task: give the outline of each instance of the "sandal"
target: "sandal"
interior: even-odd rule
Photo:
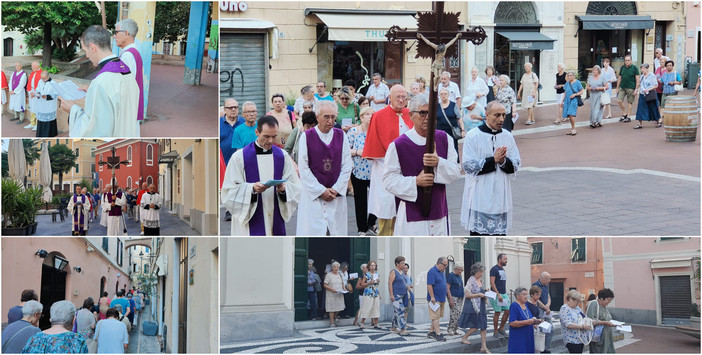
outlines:
[[[468,340],[461,340],[461,343],[467,345],[471,345],[471,342]]]
[[[562,123],[558,120],[554,120],[556,121],[553,121],[553,124],[559,125]]]
[[[597,126],[594,124],[593,124],[588,125],[592,128],[596,128]]]
[[[576,130],[572,130],[568,132],[567,135],[574,136],[577,134]]]
[[[358,326],[360,329],[365,329],[365,326],[361,323],[359,323]]]
[[[612,117],[610,113],[606,118],[607,119],[611,119]]]
[[[599,121],[597,124],[596,122],[596,127],[602,127],[602,125]]]
[[[644,128],[640,125],[637,125],[633,128],[635,129],[639,129]]]
[[[656,126],[658,128],[662,127],[662,123],[660,122],[658,122]]]
[[[627,117],[622,121],[626,123],[631,122],[631,119],[628,117]]]
[[[628,115],[622,115],[622,117],[618,120],[621,122],[625,122],[625,121],[628,117]]]

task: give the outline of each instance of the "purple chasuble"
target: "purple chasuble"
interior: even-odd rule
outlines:
[[[247,183],[255,183],[260,181],[255,142],[253,142],[243,148],[243,157],[246,180]],[[251,236],[266,236],[262,196],[259,195],[256,209],[253,215],[249,221],[249,232]],[[277,194],[274,198],[274,210],[272,235],[277,236],[286,236],[285,223],[280,212]],[[272,147],[273,152],[274,180],[282,180],[285,158],[283,150],[276,146]]]
[[[73,222],[74,226],[73,230],[79,232],[84,232],[85,221],[85,217],[83,213],[77,214],[77,208],[76,204],[85,204],[85,197],[82,195],[80,195],[81,198],[79,202],[79,195],[74,194],[73,199],[74,205],[73,218]]]
[[[20,72],[14,72],[12,76],[12,88],[10,88],[14,91],[17,87],[19,84],[22,75],[26,75],[27,74],[23,71],[18,71]]]
[[[116,206],[112,206],[109,212],[109,216],[121,216],[122,214],[122,206],[114,205]],[[112,200],[112,198],[113,194],[111,193],[107,193],[108,199],[108,203],[114,202]],[[118,191],[115,195],[116,199],[120,199],[122,195],[122,191]]]
[[[143,68],[142,59],[137,49],[135,48],[130,48],[126,51],[129,52],[134,56],[136,64],[136,71],[135,75],[136,81],[138,85],[140,93],[139,100],[139,108],[137,117],[138,121],[142,121],[144,118],[144,103],[143,80]]]
[[[423,187],[417,186],[417,198],[415,202],[405,201],[407,221],[412,222],[441,219],[442,218],[448,216],[448,210],[446,196],[446,185],[434,183],[431,196],[432,200],[429,216],[425,218],[422,214]],[[423,156],[426,151],[425,145],[416,145],[410,138],[403,134],[394,141],[400,164],[402,175],[416,177],[423,169]],[[436,130],[435,134],[436,150],[437,154],[442,158],[446,159],[448,150],[448,141],[446,133],[440,130]],[[398,206],[401,200],[396,197],[396,206]]]
[[[333,138],[329,145],[325,144],[321,139],[315,129],[310,129],[305,132],[306,136],[309,167],[319,183],[327,188],[331,188],[336,182],[340,176],[342,159],[343,146],[344,142],[342,129],[333,128]]]

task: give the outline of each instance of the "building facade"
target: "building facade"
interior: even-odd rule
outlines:
[[[409,316],[409,322],[428,323],[429,319],[426,297],[426,272],[436,264],[438,257],[449,257],[449,269],[452,270],[455,262],[463,262],[468,270],[473,263],[482,262],[487,269],[483,282],[489,285],[489,269],[496,264],[497,253],[508,254],[508,264],[506,268],[508,292],[530,283],[529,264],[530,252],[526,238],[365,238],[344,238],[225,238],[221,240],[223,253],[221,268],[222,272],[220,296],[221,344],[243,341],[292,335],[294,330],[329,326],[326,322],[309,320],[307,309],[307,271],[308,259],[312,259],[322,279],[325,268],[332,258],[340,262],[345,261],[350,264],[349,273],[360,272],[360,265],[371,260],[376,261],[381,279],[379,287],[381,294],[381,321],[390,321],[393,311],[387,287],[387,278],[394,266],[395,256],[404,256],[409,264],[415,287],[415,306]],[[354,290],[349,306],[352,315],[358,310],[358,290]],[[253,265],[261,265],[254,274],[240,271],[249,269]],[[249,292],[236,292],[245,284]],[[464,272],[464,280],[471,276]]]
[[[130,251],[125,249],[125,239],[113,237],[69,237],[65,238],[2,238],[2,322],[6,324],[8,310],[19,303],[22,291],[26,289],[34,289],[39,296],[39,300],[44,306],[44,316],[40,322],[41,329],[49,328],[49,308],[55,301],[69,300],[79,309],[87,297],[91,297],[97,302],[103,292],[107,292],[110,299],[114,298],[117,290],[131,289],[130,271],[132,267]]]
[[[95,160],[95,152],[98,146],[104,144],[104,140],[96,139],[85,140],[83,139],[35,139],[35,144],[41,150],[42,144],[46,143],[49,149],[52,145],[61,144],[68,146],[76,155],[75,167],[63,175],[63,186],[59,188],[59,181],[58,174],[53,174],[53,185],[52,189],[56,192],[71,193],[75,190],[74,186],[84,179],[90,181],[94,181],[96,169]],[[39,178],[40,161],[38,160],[28,167],[27,180],[29,186],[36,186],[40,185]]]
[[[160,159],[158,161],[160,168],[159,182],[162,187],[161,192],[164,202],[164,206],[171,212],[190,224],[191,228],[205,235],[216,235],[218,231],[218,154],[219,150],[217,139],[165,139],[160,141],[158,146]]]
[[[159,192],[158,165],[159,154],[158,147],[158,141],[154,139],[139,140],[131,139],[120,139],[102,144],[95,150],[94,157],[94,161],[98,174],[98,183],[101,190],[112,181],[112,170],[105,165],[100,165],[99,162],[107,162],[112,155],[111,148],[116,148],[115,155],[122,161],[129,161],[129,163],[121,166],[115,170],[115,181],[118,187],[125,188],[141,188],[142,183],[154,184]]]

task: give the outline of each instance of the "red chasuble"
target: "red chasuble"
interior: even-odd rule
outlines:
[[[2,72],[1,78],[2,76],[1,88],[2,90],[7,89],[8,89],[8,84],[6,74],[5,76],[4,72],[0,71],[1,74]]]
[[[371,119],[363,152],[363,158],[379,159],[384,158],[388,147],[400,134],[399,130],[398,113],[389,105],[374,114]],[[405,108],[401,110],[403,122],[410,129],[414,127],[409,115],[409,109]]]
[[[32,72],[29,77],[27,83],[26,90],[29,91],[36,88],[40,79],[41,79],[42,69],[39,69],[39,70]]]

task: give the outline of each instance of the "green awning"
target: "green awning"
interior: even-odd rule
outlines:
[[[642,29],[650,29],[654,28],[654,21],[650,16],[644,15],[586,15],[582,16],[575,16],[582,24],[582,30],[619,30]]]
[[[537,32],[525,32],[503,31],[497,31],[498,34],[510,40],[510,50],[549,50],[553,49],[553,42],[556,40]]]

